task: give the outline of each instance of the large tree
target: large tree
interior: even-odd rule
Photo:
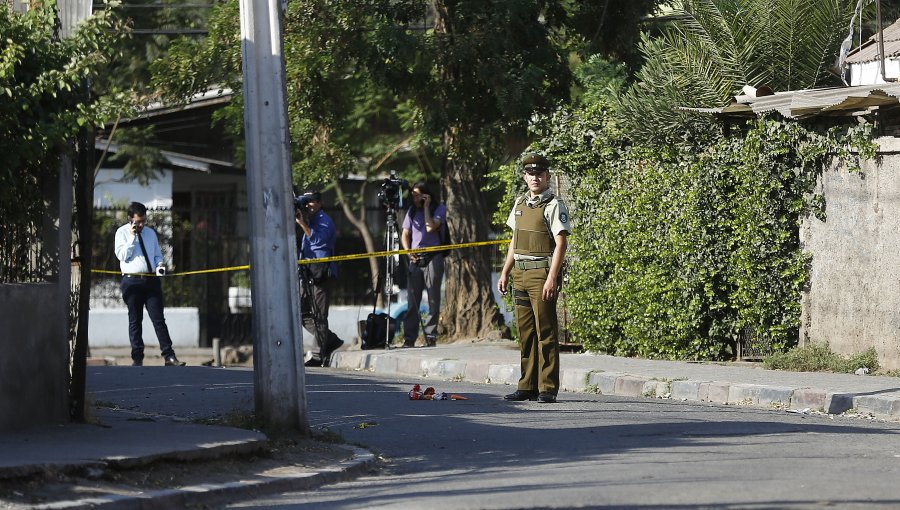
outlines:
[[[526,0],[365,0],[354,2],[299,0],[289,2],[284,24],[286,72],[295,184],[328,183],[338,176],[353,173],[372,175],[387,162],[407,177],[439,174],[448,209],[451,238],[457,242],[489,240],[493,204],[482,191],[485,173],[514,158],[530,141],[526,126],[539,114],[550,112],[568,97],[571,84],[569,59],[594,47],[625,52],[621,36],[635,37],[639,18],[658,2],[643,1],[640,9],[621,9],[616,2],[593,2],[590,7],[574,1]],[[209,36],[202,41],[182,41],[170,47],[171,57],[155,65],[158,86],[182,98],[214,85],[229,86],[238,93],[229,117],[237,133],[241,127],[240,60],[237,7],[233,1],[215,9],[209,23]],[[448,262],[443,323],[452,337],[479,336],[498,326],[500,317],[490,289],[490,249],[456,251]],[[599,28],[630,17],[617,32]]]
[[[565,54],[552,41],[552,29],[541,20],[547,6],[542,2],[517,2],[470,0],[437,0],[433,3],[434,29],[426,37],[427,58],[433,63],[430,82],[416,93],[416,101],[423,113],[427,130],[440,136],[442,147],[442,185],[446,200],[451,238],[461,242],[489,239],[491,213],[495,204],[488,203],[482,189],[486,172],[520,153],[528,145],[527,126],[534,115],[550,111],[567,96],[571,76]],[[446,302],[443,323],[451,337],[481,336],[499,324],[500,315],[493,298],[490,283],[490,248],[458,250],[448,260],[445,281]]]
[[[337,188],[338,178],[352,174],[365,176],[371,181],[388,165],[410,179],[429,174],[426,144],[412,136],[415,112],[403,105],[390,86],[415,78],[416,70],[408,66],[407,54],[414,54],[415,41],[409,27],[424,18],[424,11],[418,3],[371,0],[356,2],[333,2],[318,0],[303,0],[290,3],[284,19],[284,43],[293,182],[298,190],[310,187],[336,187],[338,201],[347,218],[359,229],[368,252],[382,249],[367,226],[366,207],[363,198],[368,181],[357,194]],[[184,38],[172,45],[169,56],[152,64],[156,87],[170,100],[182,100],[197,92],[216,86],[232,89],[235,93],[233,102],[216,116],[237,140],[240,148],[243,124],[238,2],[230,2],[214,8],[208,21],[209,33],[204,39]],[[374,281],[378,278],[377,260],[370,258],[370,270]],[[392,55],[392,61],[379,61]]]

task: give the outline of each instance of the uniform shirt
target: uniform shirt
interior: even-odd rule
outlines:
[[[411,231],[411,249],[440,246],[444,243],[441,237],[441,227],[429,233],[426,228],[423,209],[413,207],[407,212],[402,225],[402,229]],[[432,214],[432,220],[440,222],[443,226],[446,216],[446,209],[444,204],[439,204],[434,210]]]
[[[531,196],[530,191],[517,199],[511,211],[506,223],[512,230],[516,230],[516,223],[515,208],[522,202],[542,203],[548,201],[544,211],[545,224],[549,227],[550,231],[554,237],[562,232],[571,233],[569,210],[563,201],[553,196],[552,190],[549,188],[537,196]],[[515,254],[515,260],[531,260],[544,258],[519,254]]]
[[[334,254],[336,242],[336,228],[331,218],[321,208],[313,216],[308,219],[307,224],[311,231],[309,237],[304,233],[301,242],[301,255],[303,259],[309,259],[329,257]],[[331,276],[337,276],[336,263],[331,262]]]
[[[131,231],[131,223],[126,223],[117,230],[115,236],[114,253],[120,261],[120,267],[123,274],[148,273],[154,273],[156,267],[163,263],[163,257],[156,233],[152,228],[144,226],[140,233],[146,252],[153,267],[148,268],[138,239]]]

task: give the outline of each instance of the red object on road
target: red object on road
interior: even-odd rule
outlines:
[[[410,400],[468,400],[468,398],[464,396],[455,394],[449,394],[442,392],[438,394],[434,387],[428,387],[422,392],[420,384],[415,384],[408,394]]]

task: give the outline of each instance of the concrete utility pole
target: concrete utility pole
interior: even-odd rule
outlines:
[[[308,432],[308,426],[304,380],[302,331],[299,303],[299,284],[296,261],[297,255],[289,150],[289,138],[282,44],[282,13],[280,0],[240,0],[245,121],[247,183],[251,244],[251,284],[253,300],[253,317],[255,405],[257,415],[270,430]]]

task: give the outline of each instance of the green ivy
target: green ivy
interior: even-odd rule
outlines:
[[[544,152],[573,179],[571,202],[574,220],[567,296],[573,336],[591,350],[620,355],[678,359],[719,359],[733,357],[739,337],[747,334],[756,345],[777,351],[797,343],[800,313],[800,294],[808,280],[809,254],[803,252],[799,239],[800,221],[809,214],[821,217],[823,200],[813,192],[818,174],[834,159],[855,167],[857,157],[874,157],[870,130],[866,125],[818,132],[796,123],[764,119],[749,122],[735,133],[699,147],[686,141],[679,145],[635,144],[618,129],[614,113],[603,103],[555,115],[539,128],[540,142],[533,148]]]

